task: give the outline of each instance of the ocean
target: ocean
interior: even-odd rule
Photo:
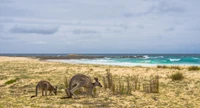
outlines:
[[[105,56],[104,58],[88,59],[71,59],[53,60],[47,60],[49,61],[53,61],[69,63],[77,64],[81,63],[82,64],[98,64],[109,65],[128,66],[147,66],[166,65],[184,65],[189,66],[193,65],[196,66],[200,66],[200,54],[82,54],[80,55],[98,56]],[[0,54],[0,56],[63,56],[68,54]],[[139,56],[142,58],[137,58],[129,57],[130,56]],[[125,56],[125,58],[120,58],[123,56]]]

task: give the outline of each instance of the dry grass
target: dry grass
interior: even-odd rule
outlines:
[[[177,72],[173,74],[169,77],[173,80],[171,81],[182,80],[184,79],[184,78],[183,74],[179,72]]]
[[[156,108],[156,107],[163,108],[175,108],[191,107],[196,108],[200,106],[200,90],[200,80],[200,71],[188,71],[188,67],[181,67],[181,70],[173,69],[169,68],[143,67],[133,67],[111,66],[96,65],[70,64],[50,62],[41,61],[34,59],[23,58],[15,57],[0,57],[0,100],[0,107],[5,108],[32,107],[39,108],[37,107],[50,108],[73,108],[77,108],[81,107],[85,108],[102,107],[136,107],[141,108],[145,107]],[[96,98],[92,98],[91,96],[84,96],[80,95],[80,99],[59,99],[67,94],[63,91],[68,85],[66,84],[73,75],[78,73],[82,73],[91,77],[98,77],[100,81],[104,87],[100,88],[97,87],[94,91]],[[35,86],[39,80],[48,80],[54,85],[58,85],[58,95],[48,96],[41,96],[41,92],[36,98],[30,99],[30,95],[31,96],[35,94]],[[180,81],[172,81],[169,76],[176,72],[180,72],[184,74],[184,79]],[[108,77],[106,76],[111,75]]]
[[[188,67],[188,70],[191,71],[196,71],[200,70],[200,67],[196,66],[192,66]]]

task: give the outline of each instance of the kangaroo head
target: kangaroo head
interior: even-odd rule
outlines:
[[[98,81],[98,78],[94,78],[95,82],[93,84],[96,86],[102,87],[101,83]]]
[[[56,85],[53,91],[56,96],[57,94],[57,87]]]

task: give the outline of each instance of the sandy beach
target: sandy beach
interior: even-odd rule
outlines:
[[[66,63],[42,61],[38,59],[29,58],[23,57],[6,57],[0,56],[0,94],[1,92],[0,101],[0,108],[30,108],[34,107],[36,108],[40,107],[47,108],[78,108],[111,107],[116,108],[121,107],[148,108],[196,108],[200,106],[200,70],[188,70],[188,67],[184,66],[179,66],[179,68],[159,68],[155,66],[153,67],[129,66],[130,67],[122,66],[96,65],[88,64],[70,64]],[[90,76],[93,80],[93,77],[98,77],[104,87],[103,80],[106,76],[108,71],[113,75],[113,83],[117,85],[120,80],[125,86],[124,90],[126,90],[126,82],[127,78],[131,78],[137,76],[140,84],[139,89],[135,90],[131,90],[130,94],[113,92],[113,91],[107,88],[108,89],[97,87],[95,93],[96,98],[92,98],[91,96],[78,95],[81,99],[60,99],[61,97],[66,96],[64,89],[66,88],[64,83],[67,77],[68,81],[73,75],[80,73]],[[37,97],[31,99],[30,97],[35,94],[35,85],[41,80],[46,80],[52,83],[52,85],[58,86],[58,94],[51,96],[41,96],[41,91]],[[144,91],[142,85],[149,82],[151,76],[156,76],[157,74],[159,77],[159,93],[148,93]],[[169,77],[176,72],[182,73],[184,77],[183,80],[177,81],[171,81],[173,80]],[[130,80],[130,84],[132,84],[132,80]]]

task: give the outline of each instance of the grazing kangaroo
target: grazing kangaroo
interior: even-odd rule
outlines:
[[[46,97],[47,95],[47,91],[51,91],[49,93],[49,95],[52,95],[52,90],[56,96],[57,94],[57,87],[58,86],[54,87],[47,81],[42,81],[38,82],[38,84],[36,86],[36,95],[30,97],[32,98],[37,96],[38,94],[38,89],[42,90],[42,96],[44,96],[44,90],[45,92]]]
[[[76,74],[78,75],[73,76],[70,81],[69,84],[69,86],[66,90],[66,92],[68,96],[67,98],[72,98],[72,94],[75,98],[77,97],[74,93],[78,88],[83,87],[87,89],[88,89],[88,94],[89,94],[93,95],[91,96],[94,97],[93,93],[92,93],[94,88],[97,86],[102,87],[101,83],[98,81],[98,78],[94,78],[95,82],[93,84],[91,78],[85,75],[81,74]]]

